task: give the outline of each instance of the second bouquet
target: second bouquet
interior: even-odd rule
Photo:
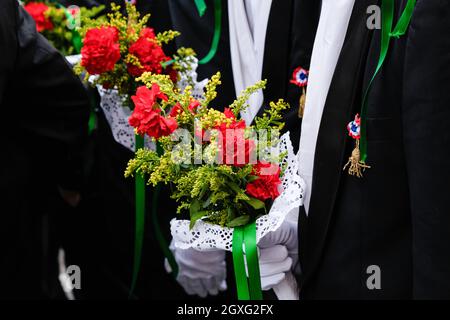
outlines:
[[[81,51],[81,59],[75,67],[75,72],[80,75],[84,75],[85,81],[97,87],[101,98],[100,104],[116,141],[132,151],[136,150],[136,144],[143,145],[139,136],[135,137],[133,128],[129,126],[127,120],[134,106],[130,98],[140,84],[137,79],[145,72],[168,75],[174,84],[181,79],[195,59],[195,53],[190,49],[181,48],[174,55],[170,56],[164,51],[164,46],[180,34],[176,31],[169,30],[156,34],[154,29],[148,26],[150,15],[141,16],[134,5],[126,4],[126,15],[122,14],[120,6],[113,4],[111,6],[112,13],[108,14],[105,19],[85,19],[83,25],[79,30],[83,40]],[[150,143],[146,142],[147,147],[150,147]]]

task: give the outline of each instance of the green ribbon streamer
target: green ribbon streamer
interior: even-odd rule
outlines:
[[[207,7],[205,0],[195,0],[195,3],[200,16],[201,17],[205,14]]]
[[[91,105],[90,111],[88,123],[88,134],[91,135],[96,128],[97,126],[97,117],[95,111]]]
[[[97,120],[96,109],[99,103],[95,95],[90,92],[89,91],[90,111],[88,123],[88,134],[90,135],[96,130],[97,126]]]
[[[134,254],[133,273],[131,286],[130,290],[129,297],[131,297],[134,291],[137,281],[139,273],[141,263],[142,251],[144,236],[145,212],[145,182],[144,177],[140,174],[136,174],[135,181],[135,212],[136,216],[135,227],[135,243]],[[135,135],[135,149],[136,151],[144,147],[144,137],[139,135]]]
[[[234,270],[237,290],[238,300],[250,300],[250,295],[248,286],[248,282],[246,274],[245,265],[245,257],[243,249],[244,237],[244,228],[242,227],[235,228],[233,234],[232,247],[232,251]]]
[[[164,69],[173,64],[174,62],[175,64],[175,59],[170,60],[165,62],[162,62],[161,64]]]
[[[380,55],[376,70],[370,81],[363,98],[361,113],[361,136],[360,141],[361,161],[365,164],[367,157],[367,137],[366,124],[368,96],[371,90],[373,83],[384,63],[389,49],[390,42],[392,38],[398,38],[406,33],[412,17],[416,3],[416,0],[408,0],[407,4],[394,30],[392,30],[394,15],[394,0],[383,0],[382,5],[382,19],[381,42],[381,46]]]
[[[145,195],[145,178],[141,175],[136,175],[135,180],[135,185],[136,193],[135,197],[136,207],[135,235],[134,258],[132,281],[129,296],[131,298],[135,289],[140,269],[144,236],[145,212],[146,208]],[[172,270],[172,275],[176,280],[179,268],[173,255],[161,230],[158,218],[158,212],[160,189],[159,185],[154,189],[152,201],[152,223],[155,236],[160,248],[167,259]],[[136,144],[135,149],[136,151],[144,147],[144,137],[136,134]],[[162,155],[163,150],[159,144],[157,144],[157,151],[158,155]]]
[[[153,194],[152,209],[152,217],[153,227],[155,234],[155,236],[160,248],[167,260],[172,270],[171,275],[176,279],[178,275],[178,271],[179,269],[174,256],[172,252],[169,248],[168,244],[161,230],[160,225],[158,218],[158,207],[160,191],[160,185],[157,185],[154,190]],[[160,145],[161,144],[157,144],[157,151],[158,155],[162,155],[163,151]]]
[[[72,37],[72,43],[74,47],[76,54],[78,54],[81,52],[82,44],[82,40],[81,36],[77,30],[75,29],[71,29]],[[58,7],[62,9],[64,12],[68,21],[71,26],[75,26],[76,23],[75,18],[64,6],[58,3]]]
[[[232,245],[232,252],[238,298],[240,300],[263,300],[261,286],[258,254],[256,240],[256,225],[255,222],[243,227],[238,227],[234,229]],[[247,278],[245,267],[245,259],[247,262],[248,276]],[[244,246],[245,248],[245,255],[244,252]]]
[[[402,14],[396,27],[392,33],[391,34],[392,37],[397,38],[403,36],[406,32],[411,21],[415,6],[417,1],[415,0],[409,0]]]
[[[249,282],[250,296],[251,300],[262,300],[262,295],[260,275],[258,253],[257,249],[256,236],[256,225],[257,224],[253,223],[246,226],[244,230],[244,240],[246,252],[247,264],[249,272]]]
[[[76,53],[79,54],[81,51],[82,45],[82,40],[81,36],[78,31],[74,29],[73,31],[72,29],[72,42]]]
[[[214,0],[215,22],[214,33],[212,42],[210,50],[207,55],[198,62],[200,65],[209,63],[215,56],[217,52],[220,39],[221,35],[222,21],[222,4],[221,0]],[[206,9],[206,5],[204,0],[195,0],[200,16],[204,14]]]

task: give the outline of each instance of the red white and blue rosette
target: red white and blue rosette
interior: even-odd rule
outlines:
[[[294,70],[290,83],[294,84],[300,87],[304,87],[307,86],[308,82],[308,76],[309,72],[305,69],[301,67],[299,67]]]
[[[349,137],[350,135],[353,139],[358,140],[360,139],[360,135],[361,121],[359,114],[358,113],[355,117],[355,119],[348,124],[347,129],[349,133]]]

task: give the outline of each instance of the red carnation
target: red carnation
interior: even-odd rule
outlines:
[[[178,127],[177,121],[173,118],[168,117],[164,117],[154,112],[147,123],[146,134],[157,139],[164,136],[167,136],[174,132]]]
[[[229,119],[232,119],[231,123],[225,122],[221,123],[213,128],[218,130],[224,135],[226,134],[226,130],[229,129],[244,129],[246,128],[246,124],[244,120],[242,120],[236,121],[236,118],[233,112],[229,108],[225,108],[224,112],[223,112],[225,116]]]
[[[161,91],[158,84],[153,84],[151,89],[149,89],[145,86],[141,86],[138,88],[135,96],[132,96],[132,99],[135,105],[136,109],[140,109],[145,110],[147,109],[152,110],[158,98],[159,99],[166,101],[168,100],[167,96]],[[158,112],[162,111],[159,108],[157,111]]]
[[[143,28],[140,33],[140,37],[151,39],[155,39],[156,37],[155,33],[153,28],[150,28],[146,27],[148,28]]]
[[[236,119],[236,117],[233,111],[229,108],[225,108],[223,113],[224,113],[225,116],[230,119]]]
[[[98,28],[95,28],[88,30],[83,41],[83,46],[81,50],[82,58],[81,64],[91,75],[101,74],[113,70],[116,63],[120,58],[119,34],[117,29],[114,27],[102,27]]]
[[[167,101],[167,96],[160,91],[160,87],[156,84],[153,84],[151,90],[144,86],[138,88],[135,96],[132,97],[135,107],[132,114],[129,119],[129,124],[135,128],[140,135],[146,134],[157,139],[163,136],[169,135],[177,129],[178,125],[176,119],[169,117],[164,117],[160,114],[162,110],[158,107],[155,107],[158,99]]]
[[[177,70],[176,70],[171,66],[167,66],[164,73],[165,74],[169,75],[170,78],[172,82],[176,83],[178,80],[178,74]]]
[[[253,140],[245,139],[245,132],[246,126],[245,121],[241,120],[237,121],[235,115],[229,108],[225,108],[224,113],[228,119],[232,119],[231,123],[224,122],[214,127],[214,128],[220,132],[222,141],[219,141],[219,159],[225,164],[237,166],[241,166],[250,163],[250,157],[255,150],[255,143]],[[229,140],[230,137],[233,140]]]
[[[178,103],[176,103],[171,110],[168,116],[175,117],[184,112],[184,111],[180,104]],[[189,111],[193,114],[195,114],[198,107],[201,105],[199,101],[195,100],[192,100],[188,107]]]
[[[150,72],[158,74],[161,74],[163,70],[161,63],[170,60],[170,58],[166,56],[163,50],[156,41],[155,36],[153,29],[149,28],[145,28],[141,31],[140,36],[136,42],[131,45],[129,49],[129,53],[136,57],[139,61],[142,67],[143,68],[138,67],[131,63],[128,64],[128,71],[131,75],[135,77],[139,77],[142,73],[146,72]]]
[[[249,139],[245,139],[245,134],[244,129],[240,128],[225,128],[222,124],[220,127],[216,127],[220,134],[218,143],[219,145],[219,153],[218,155],[221,162],[223,164],[231,165],[240,167],[250,163],[251,159],[251,155],[255,152],[255,142]]]
[[[169,114],[170,117],[175,117],[182,113],[183,111],[183,109],[179,103],[176,103],[171,110]]]
[[[280,194],[279,187],[281,185],[280,174],[281,171],[279,166],[276,164],[264,162],[258,162],[254,167],[253,172],[258,178],[254,181],[247,184],[246,189],[247,194],[262,201],[269,199],[275,200]]]
[[[50,19],[46,17],[45,13],[49,8],[48,6],[43,3],[31,2],[24,6],[24,9],[31,15],[34,20],[36,24],[37,32],[41,32],[45,30],[51,30],[54,28],[53,24]]]
[[[251,162],[251,157],[254,153],[256,148],[254,140],[244,139],[243,135],[238,131],[233,135],[232,140],[228,140],[226,134],[223,138],[223,145],[219,149],[219,159],[221,159],[221,163],[238,167],[241,167]]]
[[[196,113],[197,110],[201,105],[199,101],[194,99],[194,100],[191,101],[188,107],[188,108],[192,113]]]

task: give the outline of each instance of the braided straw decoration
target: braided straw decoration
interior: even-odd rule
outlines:
[[[353,176],[355,176],[359,178],[363,178],[363,173],[366,169],[370,169],[370,166],[366,165],[365,163],[361,161],[361,158],[359,144],[359,139],[357,139],[355,148],[352,152],[352,155],[350,156],[348,161],[343,170],[345,171],[348,166],[348,173]]]

